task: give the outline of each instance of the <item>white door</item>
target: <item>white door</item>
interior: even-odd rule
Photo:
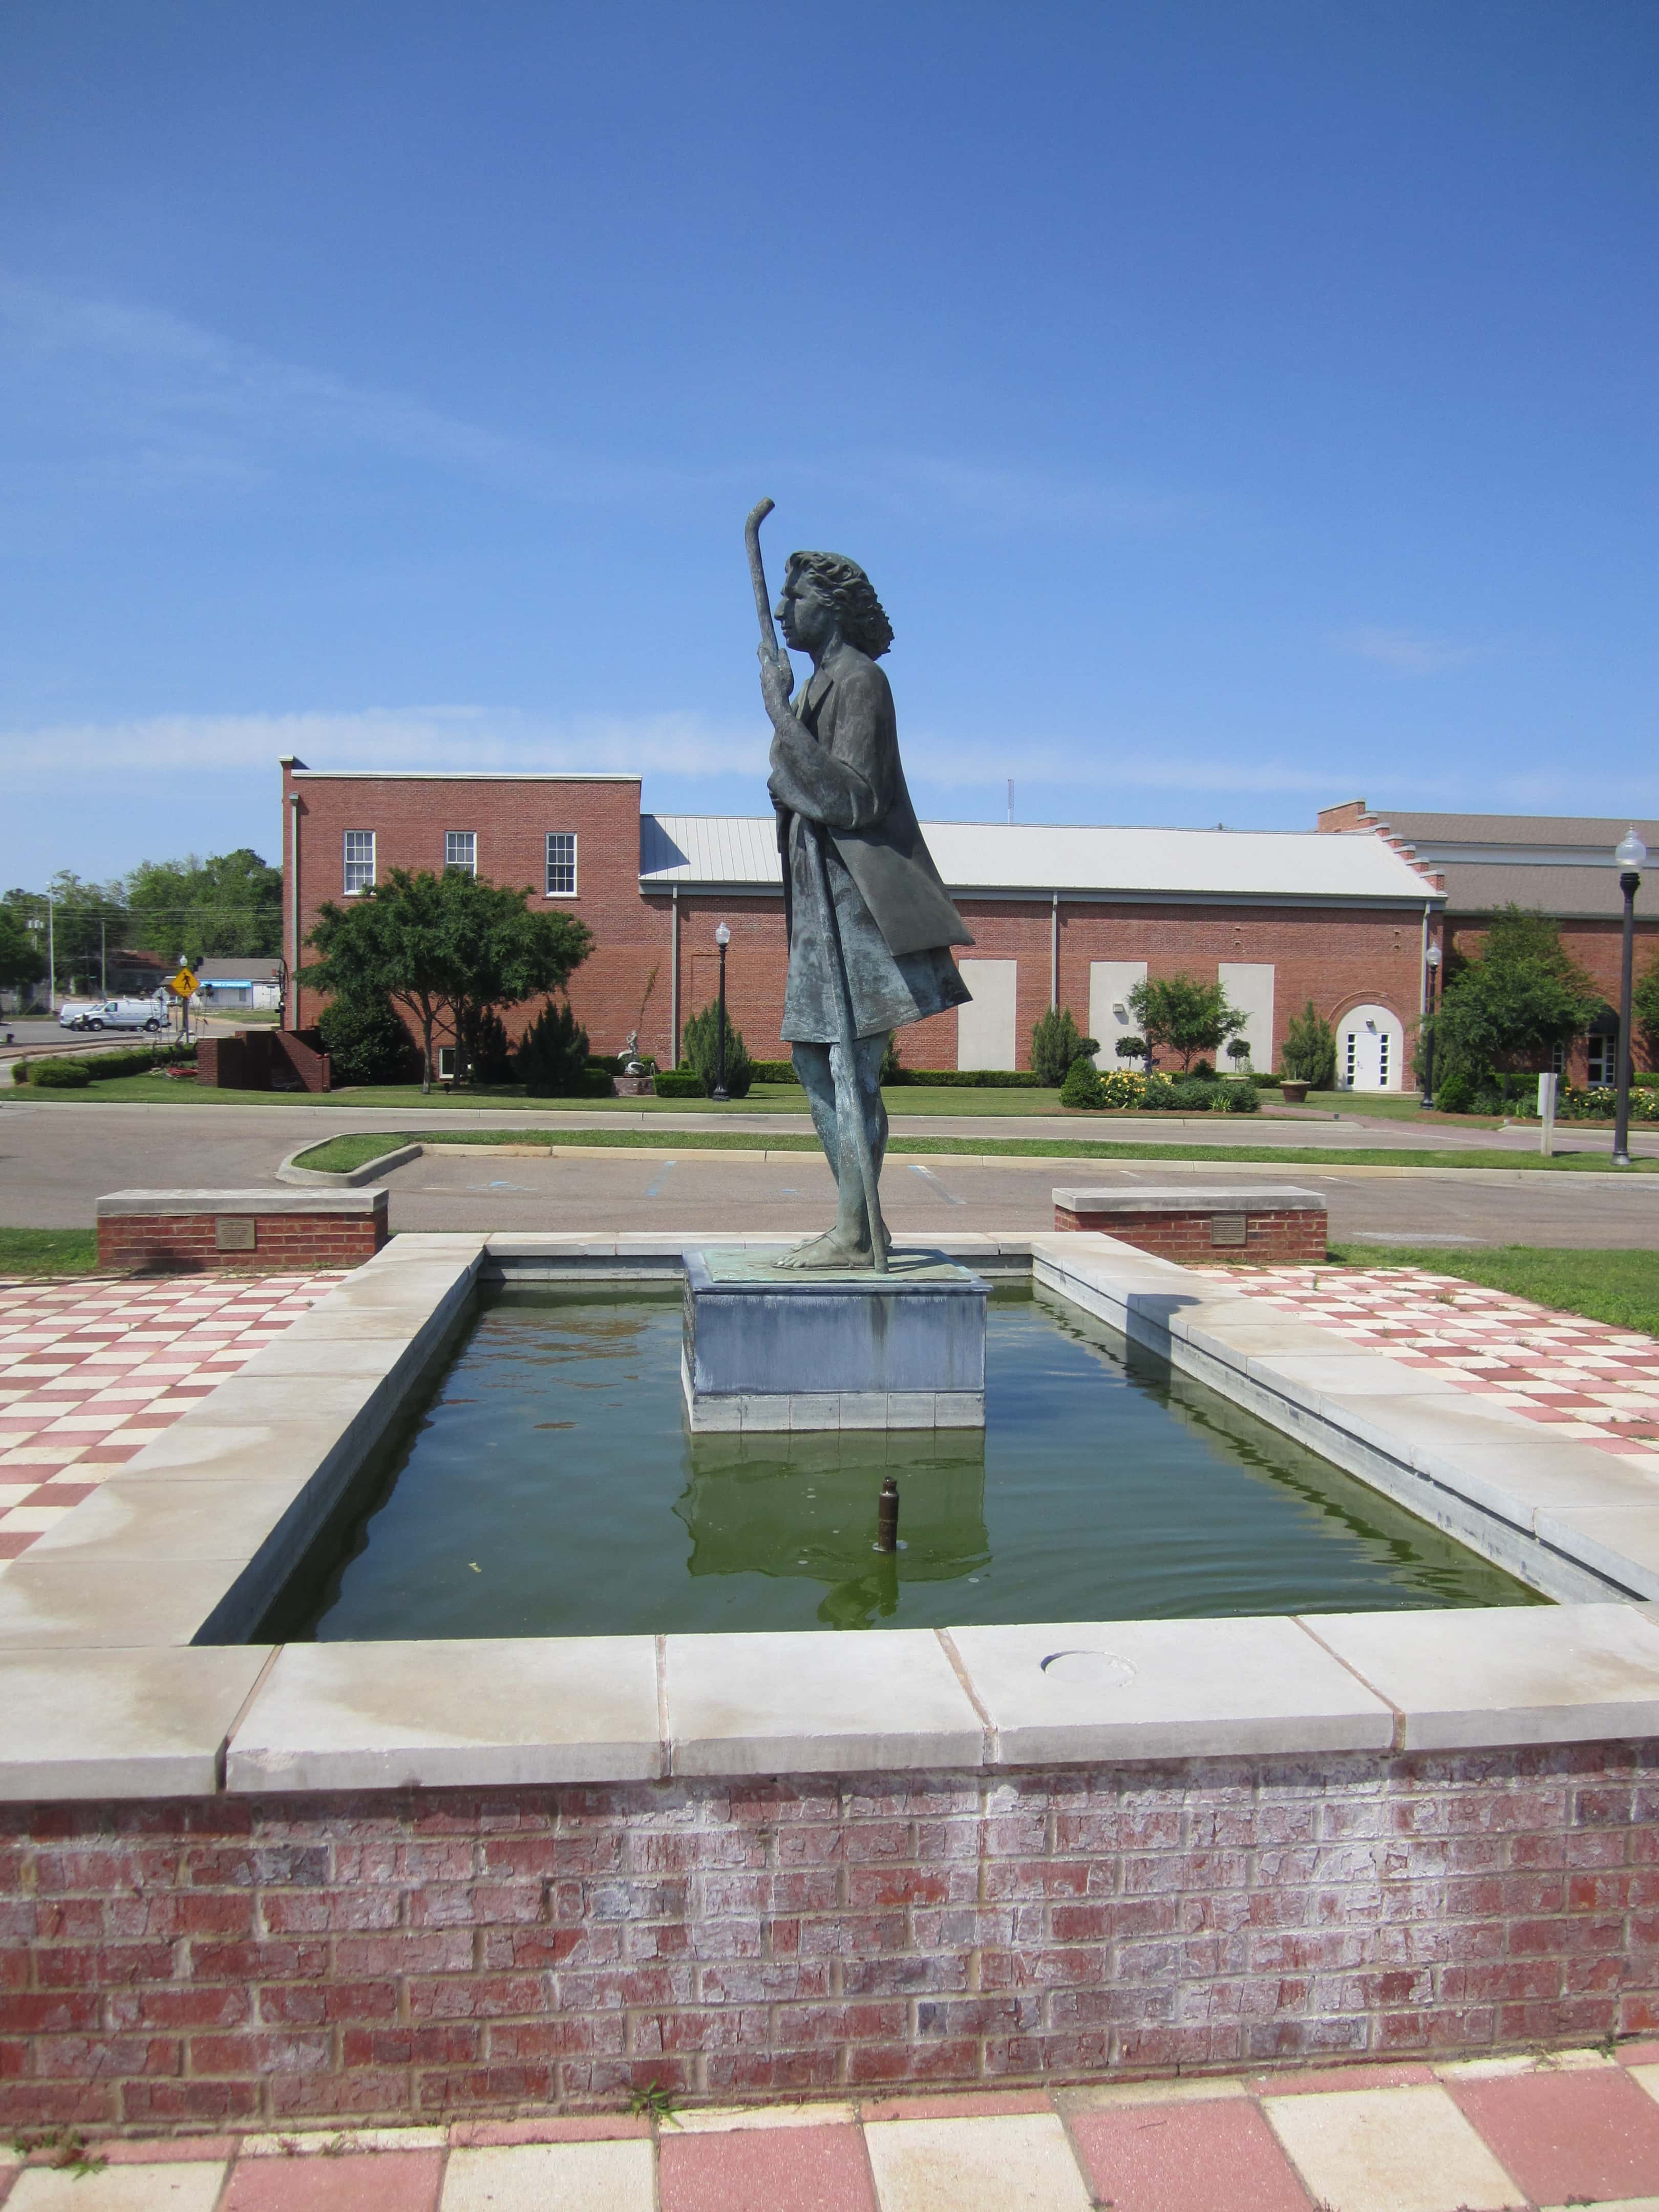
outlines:
[[[957,1067],[1013,1070],[1017,1065],[1017,998],[1018,962],[1012,960],[963,960],[958,963],[963,979],[974,997],[957,1009]]]
[[[1106,1073],[1133,1064],[1119,1059],[1115,1049],[1117,1040],[1124,1036],[1139,1033],[1139,1025],[1127,1006],[1129,994],[1147,979],[1146,962],[1092,962],[1090,968],[1089,1032],[1099,1043],[1095,1065]]]
[[[1241,1036],[1250,1048],[1249,1060],[1239,1064],[1256,1073],[1269,1073],[1273,1066],[1274,969],[1273,963],[1219,963],[1217,976],[1228,1001],[1249,1018]],[[1231,1073],[1235,1065],[1224,1048],[1216,1055],[1216,1065],[1221,1073]]]
[[[1338,1024],[1337,1082],[1338,1089],[1374,1092],[1401,1090],[1404,1081],[1404,1033],[1400,1021],[1384,1007],[1370,1004],[1354,1009]]]

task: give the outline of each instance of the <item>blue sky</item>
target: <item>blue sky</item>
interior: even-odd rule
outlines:
[[[1307,827],[1322,803],[1659,813],[1654,720],[1656,185],[1659,154],[1659,11],[1599,0],[1396,4],[860,5],[809,9],[293,0],[264,10],[202,0],[14,0],[0,15],[0,883],[121,872],[143,857],[277,842],[276,755],[324,766],[639,767],[659,810],[764,811],[764,750],[740,523],[764,492],[771,562],[799,544],[849,552],[869,568],[898,633],[890,663],[912,782],[925,815],[1000,819],[1011,775],[1018,818]]]

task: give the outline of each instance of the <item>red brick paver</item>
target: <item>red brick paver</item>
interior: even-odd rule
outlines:
[[[29,1279],[0,1277],[0,1571],[203,1397],[344,1277],[341,1271],[234,1278]]]
[[[665,2130],[658,2152],[660,2212],[776,2212],[786,2205],[793,2212],[879,2212],[861,2129],[852,2124],[738,2130],[678,2136]]]
[[[1454,2099],[1530,2200],[1541,2205],[1626,2198],[1659,2191],[1659,2105],[1623,2069],[1610,2068],[1583,2074],[1536,2070],[1522,2076],[1450,2084]]]
[[[1310,2199],[1255,2102],[1240,2099],[1179,2104],[1148,2104],[1078,2115],[1071,2127],[1096,2197],[1120,2212],[1184,2212],[1200,2205],[1226,2207],[1226,2212],[1309,2212]]]
[[[1493,1398],[1529,1419],[1619,1455],[1659,1459],[1659,1342],[1650,1336],[1559,1312],[1521,1298],[1421,1268],[1269,1267],[1249,1272],[1215,1266],[1192,1269],[1297,1319],[1328,1328],[1355,1349],[1374,1350],[1455,1382],[1473,1395]]]
[[[939,2112],[938,2098],[872,2100],[824,2108],[817,2124],[804,2124],[800,2106],[685,2115],[685,2126],[617,2112],[356,2135],[156,2139],[81,2146],[108,2154],[107,2180],[78,2179],[55,2162],[65,2157],[59,2144],[9,2167],[0,2162],[0,2200],[10,2212],[963,2212],[948,2189],[929,2191],[927,2166],[934,2152],[910,2156],[897,2197],[884,2197],[863,2140],[865,2124],[923,2120],[943,2171],[958,2171],[951,2131],[1010,2120],[1009,2141],[1034,2110],[1065,2122],[1079,2169],[1079,2197],[1118,2212],[1313,2212],[1320,2201],[1271,2126],[1260,2100],[1329,2092],[1349,2111],[1375,2099],[1382,2108],[1403,2092],[1449,2095],[1508,2180],[1507,2202],[1537,2208],[1595,2202],[1659,2212],[1659,2071],[1653,2045],[1631,2043],[1616,2060],[1592,2051],[1485,2063],[1514,2069],[1488,2076],[1451,2063],[1409,2084],[1391,2078],[1395,2069],[1332,2068],[1115,2088],[1104,2102],[1087,2092],[975,2096],[971,2112]],[[1333,2212],[1400,2212],[1399,2177],[1358,2182]],[[1012,2167],[973,2196],[973,2209],[1034,2202],[1029,2176]],[[1422,2172],[1407,2178],[1411,2205],[1453,2210],[1425,2146]],[[118,2172],[134,2164],[152,2166],[157,2185]]]

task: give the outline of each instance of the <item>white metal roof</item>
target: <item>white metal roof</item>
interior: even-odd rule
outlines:
[[[1380,835],[950,823],[925,823],[922,829],[940,874],[952,890],[1010,893],[1058,891],[1094,896],[1425,903],[1441,897]],[[773,888],[780,880],[774,818],[643,815],[641,818],[641,875],[646,887],[666,889],[675,884]]]

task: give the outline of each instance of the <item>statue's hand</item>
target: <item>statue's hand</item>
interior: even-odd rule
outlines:
[[[763,642],[758,648],[762,690],[769,713],[775,720],[787,712],[794,685],[793,667],[787,655],[772,650]]]

